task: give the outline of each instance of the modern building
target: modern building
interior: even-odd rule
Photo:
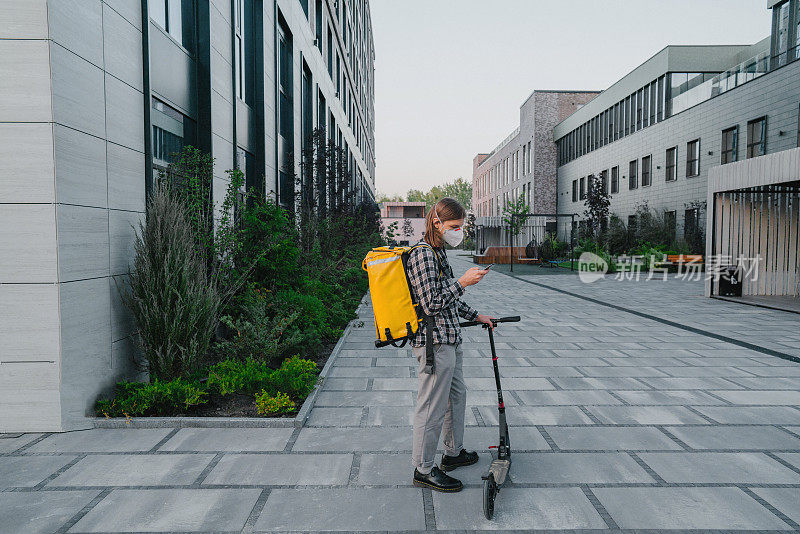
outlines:
[[[393,224],[397,227],[393,230],[394,236],[394,241],[399,245],[404,246],[413,245],[422,239],[425,231],[426,202],[403,202],[391,201],[389,202],[382,202],[380,205],[381,223],[385,233]]]
[[[219,203],[226,190],[226,170],[237,167],[245,173],[247,186],[287,205],[293,200],[292,171],[298,169],[303,145],[313,129],[321,128],[345,153],[358,197],[374,199],[374,50],[368,0],[6,0],[0,3],[0,356],[0,431],[61,431],[91,426],[86,417],[99,393],[108,390],[117,379],[134,376],[133,324],[118,296],[117,284],[124,284],[132,254],[134,227],[143,217],[146,195],[155,172],[169,163],[171,153],[191,144],[214,156],[213,198]]]
[[[698,228],[705,230],[709,171],[717,166],[797,147],[798,109],[800,102],[800,62],[795,61],[800,55],[800,0],[771,1],[767,5],[773,12],[772,35],[755,44],[724,46],[667,46],[560,123],[552,130],[558,149],[558,211],[582,215],[589,176],[599,176],[611,198],[610,210],[628,224],[634,224],[637,207],[644,204],[661,213],[679,238],[687,231]]]
[[[481,249],[491,245],[508,244],[509,237],[503,229],[502,216],[508,204],[515,201],[521,196],[525,198],[531,213],[555,213],[557,206],[557,151],[552,135],[553,127],[583,107],[599,94],[595,91],[561,91],[535,90],[520,107],[520,123],[511,134],[488,154],[478,154],[473,161],[473,193],[472,204],[476,217],[476,246]],[[519,237],[521,244],[527,243],[536,234],[540,240],[544,229],[543,222],[533,218],[528,221],[524,236]]]

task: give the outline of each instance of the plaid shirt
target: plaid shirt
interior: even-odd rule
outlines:
[[[433,249],[428,246],[420,246],[411,252],[407,265],[408,276],[413,292],[426,315],[435,318],[433,330],[433,343],[454,344],[462,343],[458,315],[467,320],[475,320],[478,315],[476,311],[458,298],[465,293],[465,288],[456,280],[452,280],[453,273],[443,249]],[[411,346],[416,347],[425,346],[425,328],[420,327],[411,339]]]

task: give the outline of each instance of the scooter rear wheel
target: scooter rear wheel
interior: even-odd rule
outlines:
[[[493,519],[495,498],[497,493],[497,486],[493,474],[489,474],[487,478],[484,480],[483,491],[483,506],[484,514],[487,520]]]

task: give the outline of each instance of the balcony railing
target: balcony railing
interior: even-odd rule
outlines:
[[[518,126],[514,131],[489,153],[485,160],[487,160],[496,153],[508,144],[514,138],[521,132]]]
[[[770,54],[768,49],[757,55],[697,86],[671,99],[671,114],[674,115],[725,92],[765,74],[770,70]]]

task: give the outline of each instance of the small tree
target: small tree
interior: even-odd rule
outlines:
[[[463,249],[468,250],[473,249],[475,245],[474,241],[475,239],[476,229],[476,218],[473,212],[469,212],[465,220],[464,227],[464,234]]]
[[[405,218],[403,223],[402,232],[404,236],[409,238],[414,235],[414,230],[412,222],[410,218]]]
[[[397,234],[399,225],[396,220],[388,225],[385,229],[385,235],[388,243],[394,242]]]
[[[518,197],[516,201],[508,202],[504,210],[503,222],[507,225],[512,236],[516,237],[521,232],[526,220],[526,216],[530,214],[530,210],[524,194],[523,194]]]
[[[586,229],[588,236],[595,240],[599,240],[601,235],[605,229],[607,219],[609,214],[610,196],[606,191],[602,180],[594,175],[590,175],[587,180],[588,184],[586,195],[584,216],[586,221]]]

